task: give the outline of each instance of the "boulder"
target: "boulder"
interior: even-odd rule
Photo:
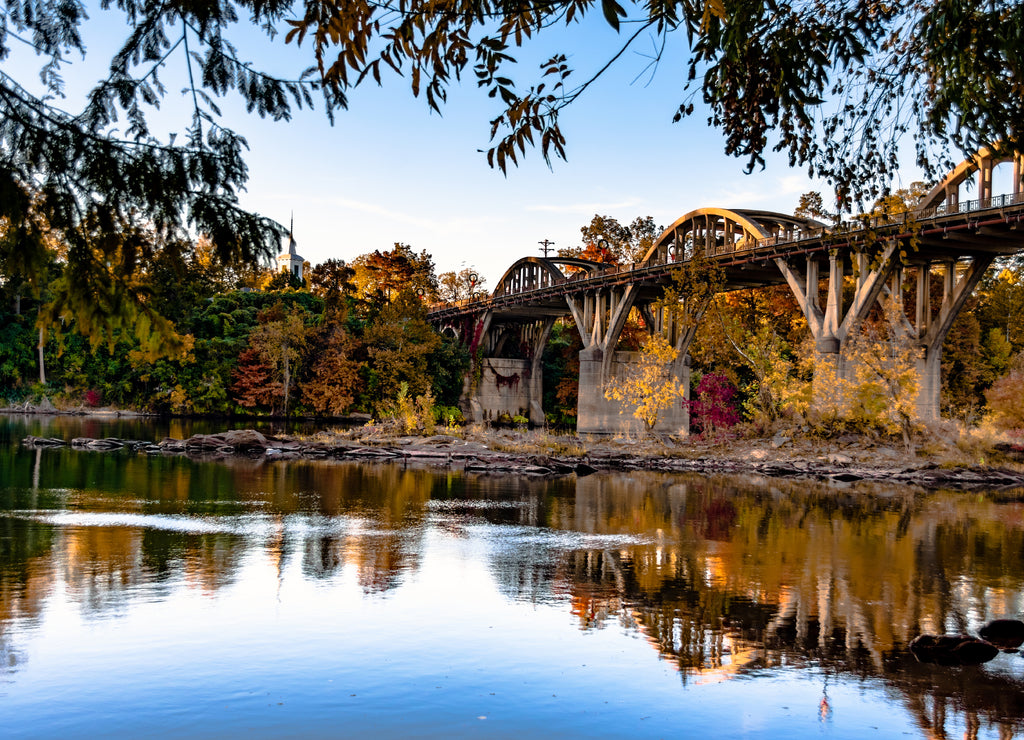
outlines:
[[[206,450],[216,450],[226,446],[221,435],[209,435],[195,434],[184,442],[185,449],[190,451],[197,450],[201,451]]]
[[[212,435],[220,438],[222,443],[230,446],[238,450],[264,450],[269,446],[266,437],[256,430],[246,429],[248,430],[231,430],[218,435]]]
[[[985,640],[1002,650],[1014,650],[1024,644],[1024,622],[1014,619],[998,619],[990,622],[978,630],[979,635]]]
[[[964,634],[931,635],[925,634],[915,638],[909,645],[911,652],[919,662],[950,666],[978,665],[992,660],[999,652],[998,648],[986,641]]]

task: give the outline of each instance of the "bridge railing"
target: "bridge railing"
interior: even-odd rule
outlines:
[[[955,204],[952,208],[948,208],[945,202],[932,209],[926,210],[921,216],[927,217],[958,214],[990,209],[1001,208],[1024,203],[1024,192],[994,196],[989,198],[964,201]]]

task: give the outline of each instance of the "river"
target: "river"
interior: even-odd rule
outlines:
[[[1024,656],[1007,651],[982,666],[946,667],[916,662],[906,646],[920,632],[973,631],[992,618],[1021,618],[1024,608],[1024,492],[960,493],[865,485],[623,472],[551,479],[464,473],[428,467],[319,461],[199,460],[20,447],[24,435],[158,438],[194,430],[149,424],[0,416],[0,724],[6,737],[369,737],[522,737],[1000,738],[1024,737]]]

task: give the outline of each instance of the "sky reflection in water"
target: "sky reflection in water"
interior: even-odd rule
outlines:
[[[635,474],[545,481],[460,474],[387,465],[213,463],[0,447],[0,723],[7,736],[281,736],[680,737],[1024,737],[1024,656],[1008,653],[979,668],[940,668],[914,663],[905,646],[920,631],[975,629],[990,618],[1022,616],[1024,507],[1012,496],[821,488],[808,484]]]

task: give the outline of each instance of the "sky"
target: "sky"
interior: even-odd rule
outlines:
[[[234,98],[222,102],[224,124],[248,138],[250,179],[241,205],[287,225],[293,217],[298,253],[314,265],[332,257],[346,260],[402,242],[432,255],[438,273],[472,266],[492,288],[507,268],[520,257],[541,254],[541,240],[550,240],[555,249],[581,245],[580,229],[599,213],[626,223],[648,215],[663,227],[697,207],[753,208],[791,213],[803,192],[827,189],[779,156],[768,156],[767,168],[745,175],[744,161],[725,156],[723,134],[707,126],[705,112],[673,124],[672,117],[684,97],[686,40],[677,32],[656,70],[648,69],[653,40],[643,37],[596,83],[562,115],[568,161],[554,160],[549,169],[539,151],[531,151],[506,175],[488,167],[483,151],[489,146],[489,123],[499,109],[472,81],[452,88],[441,116],[430,112],[424,99],[413,98],[405,78],[385,77],[383,88],[370,84],[353,92],[349,111],[340,111],[332,127],[321,109],[298,111],[291,122],[271,122],[249,114]],[[517,82],[532,83],[536,64],[557,51],[566,53],[582,79],[616,52],[622,39],[597,15],[585,25],[550,31],[524,52]],[[102,74],[113,44],[124,39],[126,27],[116,12],[95,9],[84,31],[90,54],[66,67],[69,110]],[[311,49],[263,39],[245,22],[234,39],[242,57],[267,70],[289,76],[312,63]],[[150,117],[155,129],[180,130],[188,123],[189,105],[173,75],[184,69],[179,57],[163,74],[169,90],[160,112]],[[6,70],[17,64],[39,65],[24,54],[4,63]]]

